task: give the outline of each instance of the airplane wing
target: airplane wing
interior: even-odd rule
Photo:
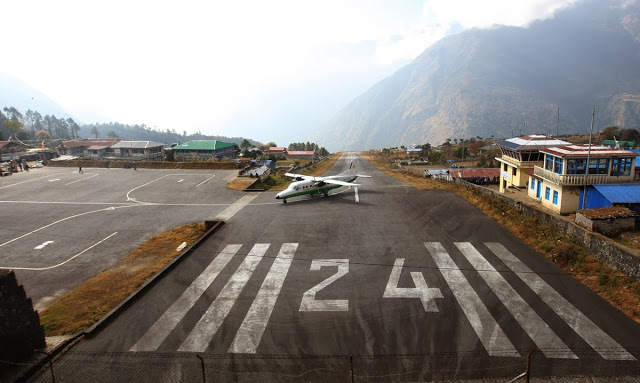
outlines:
[[[322,183],[339,185],[342,186],[360,186],[360,184],[351,183],[342,181],[324,178],[316,178],[316,180],[322,182]]]
[[[304,175],[301,174],[285,173],[285,176],[291,177],[297,180],[311,180],[316,179],[312,176]]]

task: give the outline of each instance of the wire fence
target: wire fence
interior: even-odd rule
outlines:
[[[481,353],[449,353],[422,355],[394,355],[378,356],[364,355],[326,356],[283,356],[223,355],[184,353],[122,352],[91,352],[69,351],[48,362],[43,360],[38,371],[27,381],[40,383],[109,382],[148,382],[152,383],[175,382],[257,382],[261,383],[270,382],[399,382],[456,381],[495,382],[526,381],[551,382],[569,383],[586,381],[607,383],[612,382],[640,382],[640,363],[636,360],[606,360],[594,353],[580,355],[580,359],[547,359],[541,352],[529,353],[531,358],[527,362],[527,351],[521,352],[522,357],[490,357]]]

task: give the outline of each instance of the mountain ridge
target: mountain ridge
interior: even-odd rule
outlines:
[[[372,87],[345,107],[324,127],[313,134],[312,140],[323,142],[333,150],[365,149],[427,143],[438,145],[448,138],[479,137],[508,137],[516,133],[555,133],[557,108],[560,107],[560,133],[588,133],[592,106],[596,104],[596,127],[601,128],[611,125],[634,129],[640,115],[640,28],[638,0],[623,8],[618,1],[604,4],[591,0],[586,0],[557,13],[553,19],[537,21],[527,28],[501,26],[488,29],[472,29],[445,38],[429,47],[412,62]]]

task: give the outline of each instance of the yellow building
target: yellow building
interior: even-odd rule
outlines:
[[[541,149],[566,145],[571,143],[564,141],[550,138],[544,135],[529,135],[531,136],[515,137],[496,143],[500,148],[502,156],[496,159],[500,164],[500,192],[503,193],[510,187],[522,188],[526,187],[533,170],[534,166],[543,166],[544,155],[540,153]]]
[[[539,150],[544,156],[543,163],[534,167],[534,172],[529,178],[528,196],[541,202],[542,205],[558,214],[570,214],[581,208],[581,193],[585,185],[634,182],[636,153],[630,151],[610,148],[605,146],[591,146],[584,144],[582,145],[570,145],[544,149]]]

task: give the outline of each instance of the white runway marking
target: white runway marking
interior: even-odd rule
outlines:
[[[496,356],[519,357],[520,355],[475,291],[471,286],[464,275],[448,254],[442,245],[438,242],[425,242],[424,244],[430,253],[461,308],[489,355]]]
[[[27,233],[23,235],[8,241],[0,244],[0,248],[8,244],[21,239],[44,229],[52,226],[61,222],[75,218],[81,216],[98,212],[105,211],[113,210],[125,207],[137,206],[135,205],[129,205],[127,206],[122,206],[115,208],[113,207],[102,209],[86,212],[70,216],[59,220],[49,224]]]
[[[95,174],[88,177],[68,183],[65,184],[65,186],[70,185],[75,183],[84,181],[97,176],[100,174]]]
[[[47,241],[42,244],[35,247],[34,249],[37,250],[43,249],[43,248],[52,243],[54,243],[54,241]]]
[[[224,320],[232,308],[240,294],[269,247],[269,244],[256,244],[245,258],[243,262],[222,289],[219,294],[179,348],[178,351],[204,352],[208,347],[211,341]]]
[[[256,193],[253,194],[245,195],[222,212],[213,219],[218,220],[225,221],[230,219],[247,205],[254,199],[259,195]]]
[[[0,268],[4,268],[18,270],[42,271],[56,268],[65,264],[95,247],[117,234],[117,232],[113,233],[102,240],[87,248],[81,252],[58,264],[52,266],[46,267],[35,268],[25,267],[15,267],[11,266],[11,267],[0,266]]]
[[[55,182],[61,180],[59,179],[51,179],[47,181],[51,182]]]
[[[493,266],[468,242],[454,243],[504,305],[520,325],[543,353],[547,358],[556,358],[577,359],[577,357],[569,348],[551,329],[544,321],[524,300]]]
[[[177,183],[181,183],[185,180],[183,179],[181,179],[177,181]]]
[[[595,350],[605,359],[614,360],[635,360],[636,358],[625,350],[614,340],[596,325],[572,304],[561,295],[539,276],[535,273],[510,252],[501,243],[484,243],[488,248],[499,258],[524,282],[579,335]]]
[[[298,246],[298,243],[284,243],[282,247],[263,282],[261,287],[238,331],[229,350],[230,353],[256,353],[259,344],[267,325],[287,274],[294,257],[295,252]]]
[[[26,183],[32,182],[40,180],[44,178],[48,178],[54,176],[65,174],[68,174],[66,173],[55,173],[55,174],[39,177],[35,179],[25,180],[27,181],[17,182],[17,183],[4,186],[0,187],[0,189],[8,188]]]
[[[238,244],[232,244],[227,246],[191,284],[182,294],[138,341],[129,351],[155,351],[201,296],[242,246]]]
[[[214,175],[209,178],[196,185],[196,187],[198,187],[207,182],[216,176]]]
[[[359,202],[358,188],[357,187],[353,188],[355,189],[355,200],[358,204]]]

